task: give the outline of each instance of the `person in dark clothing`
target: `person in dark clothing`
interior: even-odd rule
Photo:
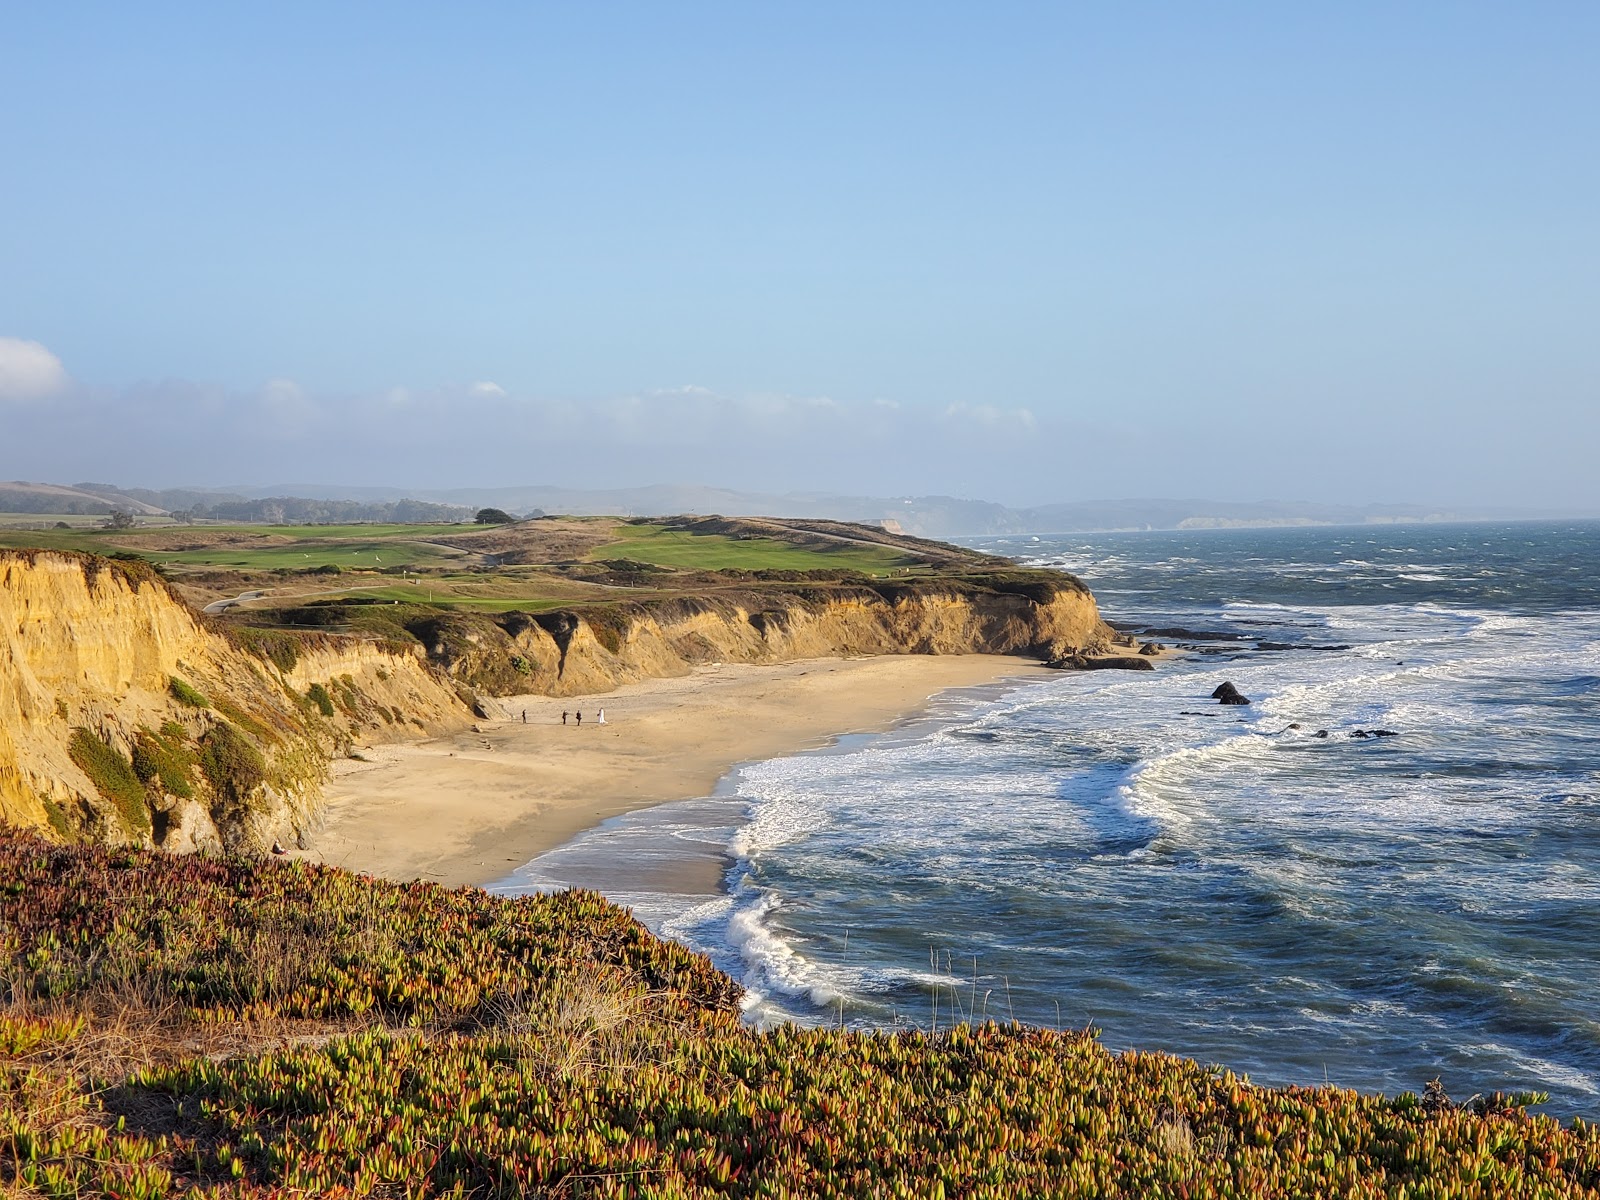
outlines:
[[[528,719],[527,710],[523,709],[522,712],[522,723],[526,724]]]
[[[577,726],[581,727],[583,716],[581,710],[576,713],[576,722]]]
[[[569,711],[563,711],[561,720],[564,727],[568,722]]]

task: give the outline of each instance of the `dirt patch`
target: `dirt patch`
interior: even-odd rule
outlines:
[[[616,540],[612,530],[621,521],[560,518],[543,518],[507,526],[494,526],[479,530],[429,539],[434,543],[475,553],[493,555],[505,564],[520,565],[562,562],[583,558],[593,550]]]

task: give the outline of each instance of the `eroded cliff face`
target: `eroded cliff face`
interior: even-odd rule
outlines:
[[[46,830],[61,838],[155,845],[174,850],[254,850],[297,839],[310,823],[329,757],[359,745],[439,732],[464,725],[471,715],[454,692],[418,655],[394,652],[366,642],[267,635],[233,637],[209,628],[147,568],[68,553],[0,551],[0,822]]]
[[[473,686],[495,694],[579,695],[605,691],[638,679],[685,674],[697,664],[713,662],[774,663],[814,657],[863,654],[1033,654],[1045,659],[1106,650],[1114,632],[1102,621],[1091,593],[1066,576],[1059,585],[1032,583],[1011,589],[955,580],[928,583],[719,595],[535,615],[515,614],[474,623],[446,619],[417,631],[434,662]]]
[[[0,822],[45,830],[60,838],[154,845],[171,850],[261,851],[276,841],[293,843],[312,827],[329,758],[367,744],[444,733],[470,722],[474,694],[596,694],[639,679],[677,675],[709,662],[772,663],[835,655],[1001,653],[1057,658],[1105,650],[1112,637],[1087,589],[1069,576],[963,576],[919,581],[715,590],[705,594],[535,614],[430,613],[394,631],[422,642],[411,648],[348,637],[298,636],[268,628],[222,628],[203,621],[146,566],[62,553],[0,551]]]

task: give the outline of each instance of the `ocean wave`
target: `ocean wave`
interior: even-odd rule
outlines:
[[[1545,1058],[1497,1042],[1485,1042],[1476,1047],[1468,1047],[1465,1052],[1469,1056],[1486,1053],[1502,1058],[1524,1074],[1527,1082],[1556,1087],[1569,1092],[1577,1092],[1593,1096],[1600,1096],[1600,1075]]]

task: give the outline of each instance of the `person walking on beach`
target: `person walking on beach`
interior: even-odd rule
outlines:
[[[596,722],[598,725],[602,725],[606,724],[605,715],[605,711],[602,707],[598,712]]]
[[[582,721],[583,719],[581,710],[576,712],[576,725],[581,728]]]
[[[521,715],[522,723],[526,724],[528,720],[527,709],[523,709]]]
[[[561,720],[563,725],[567,725],[569,713],[564,710],[562,714]]]

